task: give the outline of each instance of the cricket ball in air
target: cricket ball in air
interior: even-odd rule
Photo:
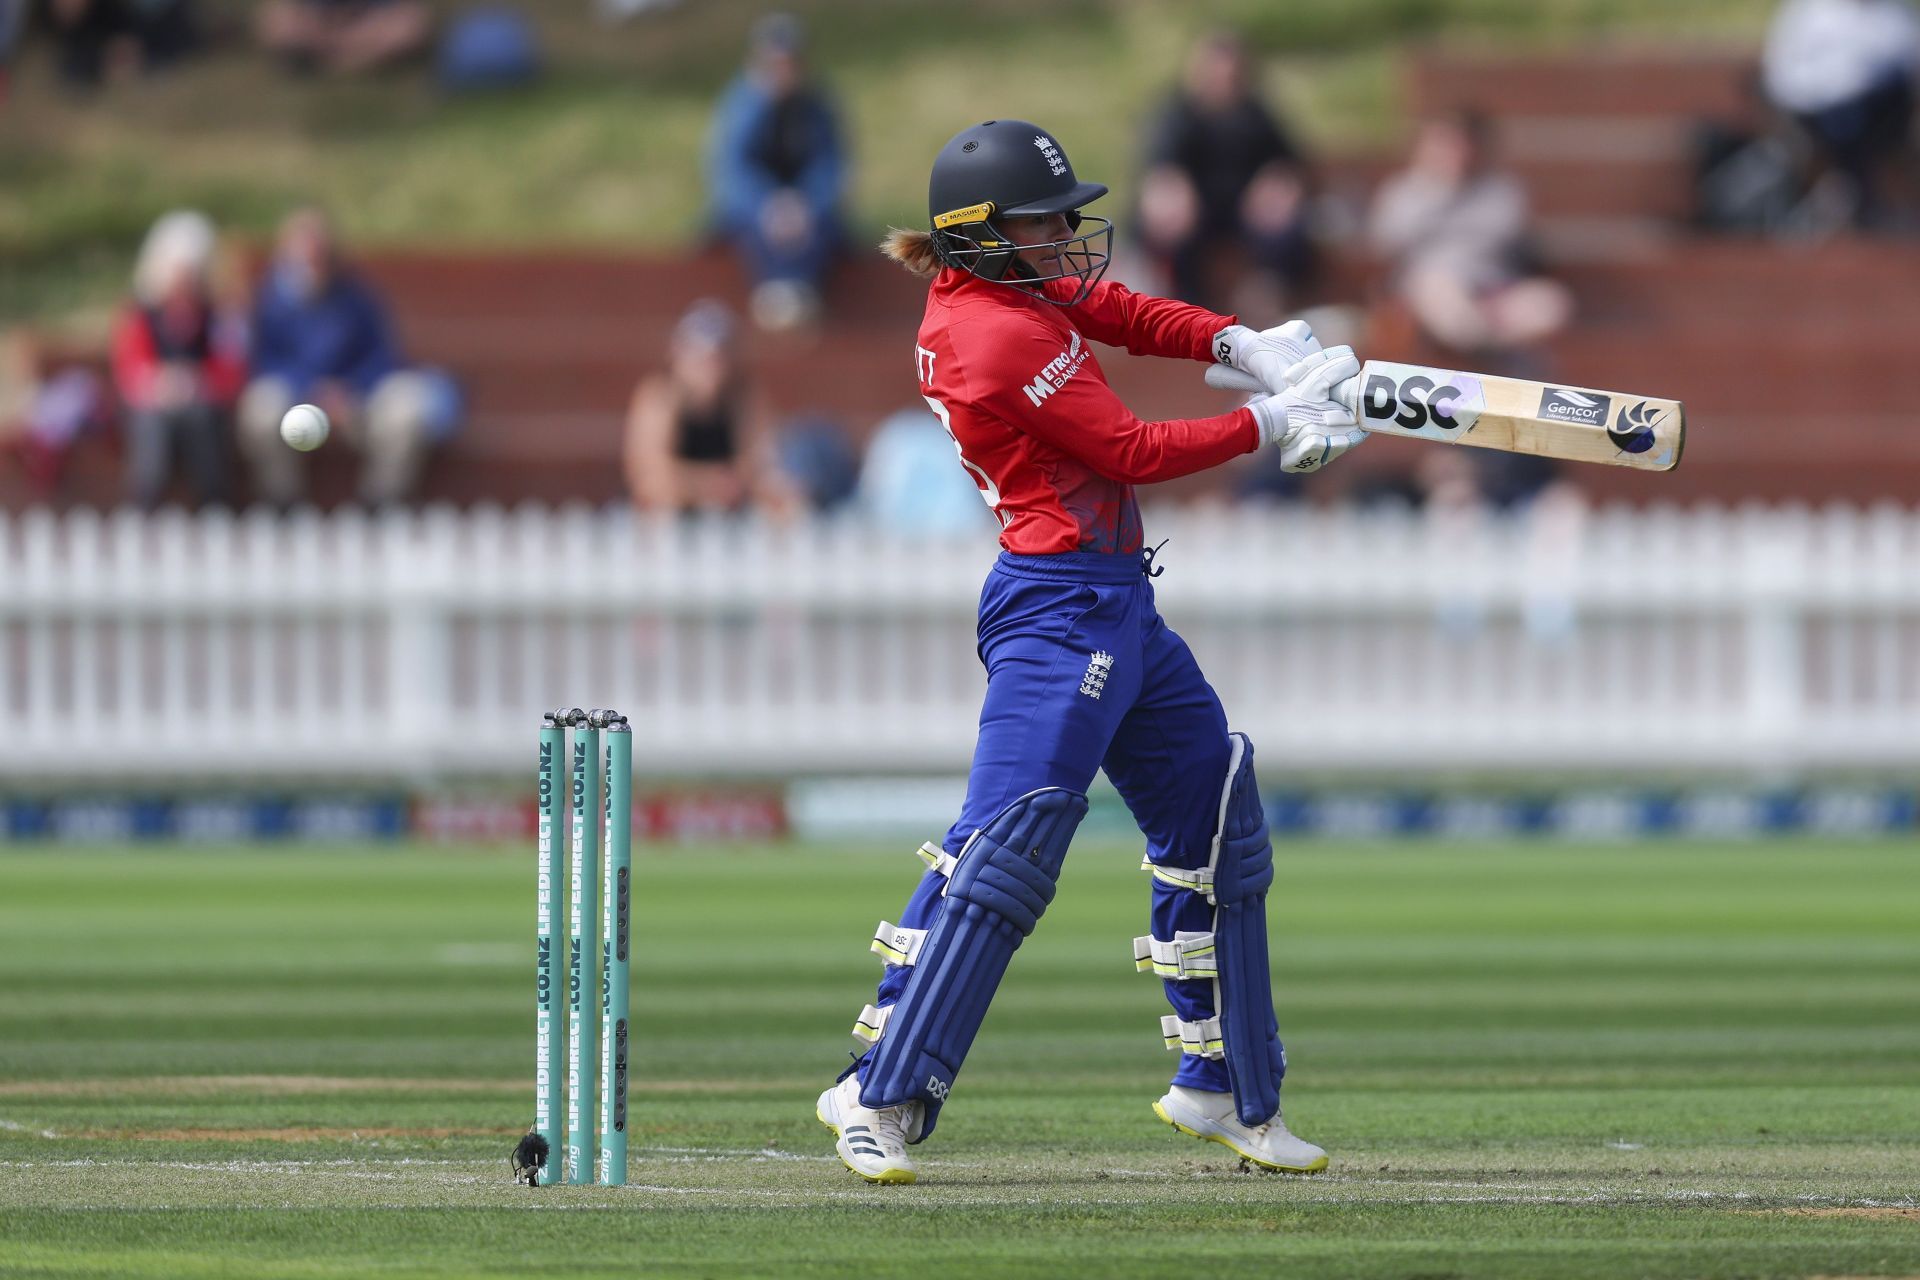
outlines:
[[[312,404],[297,404],[287,411],[280,422],[280,435],[291,448],[304,452],[316,449],[327,439],[330,429],[330,422],[324,411]]]

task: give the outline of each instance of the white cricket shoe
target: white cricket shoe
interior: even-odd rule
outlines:
[[[1290,1133],[1278,1112],[1266,1123],[1252,1127],[1239,1120],[1232,1093],[1197,1090],[1175,1085],[1152,1106],[1157,1116],[1180,1132],[1225,1146],[1247,1161],[1262,1168],[1282,1172],[1308,1174],[1324,1170],[1329,1163],[1325,1150]]]
[[[909,1139],[920,1135],[923,1109],[918,1101],[877,1110],[861,1105],[859,1078],[851,1075],[820,1095],[816,1107],[817,1118],[837,1135],[836,1150],[848,1169],[871,1184],[908,1184],[916,1181],[916,1167],[905,1151]]]

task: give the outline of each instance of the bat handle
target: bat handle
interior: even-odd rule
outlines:
[[[1251,394],[1265,394],[1265,385],[1250,375],[1229,366],[1216,363],[1208,367],[1205,374],[1206,384],[1213,389]]]
[[[1265,386],[1250,375],[1227,365],[1213,364],[1208,367],[1205,374],[1206,385],[1214,389],[1254,395],[1266,394]],[[1336,384],[1332,397],[1357,418],[1361,378],[1357,376]]]

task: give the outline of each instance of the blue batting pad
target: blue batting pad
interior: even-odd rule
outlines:
[[[1016,799],[973,835],[958,855],[941,907],[870,1059],[861,1094],[862,1105],[878,1109],[920,1099],[926,1104],[922,1138],[933,1131],[936,1118],[1015,950],[1032,931],[1054,895],[1058,877],[1071,837],[1089,807],[1085,794],[1063,788],[1043,788]]]
[[[1262,802],[1252,768],[1253,747],[1244,734],[1235,734],[1229,778],[1225,789],[1214,869],[1213,895],[1216,903],[1214,934],[1218,972],[1217,987],[1224,1054],[1240,1119],[1251,1126],[1264,1123],[1277,1112],[1284,1062],[1271,995],[1265,899],[1274,876],[1273,855]]]

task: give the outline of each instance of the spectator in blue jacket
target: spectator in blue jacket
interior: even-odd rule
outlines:
[[[737,244],[753,277],[752,313],[763,327],[779,329],[803,325],[816,314],[821,284],[840,239],[838,209],[847,177],[843,144],[835,110],[826,92],[806,74],[803,32],[793,17],[775,13],[754,26],[746,68],[720,99],[709,142],[710,197],[715,228]]]
[[[240,434],[258,498],[282,506],[298,501],[305,492],[304,456],[286,446],[279,436],[279,420],[294,403],[313,403],[329,414],[337,437],[363,454],[358,496],[369,505],[384,505],[404,499],[415,485],[427,447],[451,434],[458,422],[457,394],[444,374],[405,366],[384,305],[378,294],[343,263],[327,217],[315,208],[292,213],[281,228],[273,261],[257,293],[253,315],[251,380],[240,403]]]

